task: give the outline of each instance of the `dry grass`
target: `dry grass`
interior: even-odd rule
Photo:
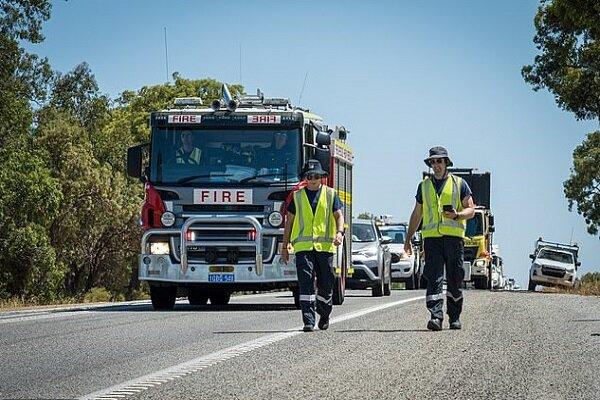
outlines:
[[[542,291],[544,293],[551,293],[572,294],[590,296],[600,296],[600,281],[586,281],[588,282],[583,282],[577,287],[570,288],[562,287],[544,287]]]

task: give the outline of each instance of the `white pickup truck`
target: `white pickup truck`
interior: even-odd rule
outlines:
[[[576,280],[576,272],[581,263],[578,260],[578,254],[579,248],[577,244],[565,244],[548,242],[540,238],[535,243],[534,253],[529,256],[533,261],[530,270],[528,289],[533,292],[537,285],[551,286],[555,285],[569,287],[574,287]]]

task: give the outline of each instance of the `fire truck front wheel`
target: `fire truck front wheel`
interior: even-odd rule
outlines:
[[[177,286],[161,286],[151,285],[150,288],[151,299],[154,310],[172,310],[175,304],[177,292]]]

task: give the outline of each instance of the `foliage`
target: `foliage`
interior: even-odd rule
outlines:
[[[358,219],[369,220],[373,219],[373,215],[370,213],[367,212],[363,212],[359,214],[357,218],[359,218]]]
[[[598,234],[598,228],[600,224],[600,131],[596,131],[588,135],[586,140],[573,151],[573,166],[570,177],[564,184],[564,191],[566,196],[569,201],[569,209],[571,210],[576,202],[577,212],[583,216],[588,226],[588,232],[591,234]]]
[[[526,82],[532,85],[535,91],[545,87],[553,94],[560,107],[574,113],[578,119],[588,119],[597,118],[600,114],[600,3],[596,0],[542,0],[534,21],[536,32],[534,42],[541,53],[535,56],[534,63],[523,67],[522,74]]]
[[[107,302],[111,300],[111,293],[107,289],[103,287],[93,287],[90,291],[85,294],[83,301],[86,303]]]

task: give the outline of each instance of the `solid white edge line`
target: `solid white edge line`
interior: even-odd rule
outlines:
[[[252,351],[289,338],[302,334],[302,327],[295,327],[284,332],[266,335],[250,341],[214,352],[152,373],[141,376],[119,384],[84,395],[81,399],[90,399],[105,398],[113,396],[123,396],[123,393],[134,388],[143,392],[149,388],[143,387],[152,384],[158,386],[173,380],[187,375],[210,367],[219,363]],[[424,295],[378,305],[341,315],[330,320],[330,325],[356,318],[375,312],[414,301],[424,299]]]

